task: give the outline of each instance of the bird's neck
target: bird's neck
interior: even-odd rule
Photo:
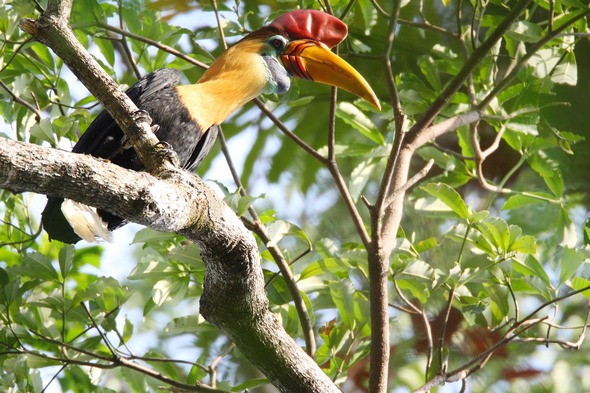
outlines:
[[[268,82],[266,68],[259,54],[253,51],[243,50],[235,50],[236,45],[223,53],[211,66],[196,84],[178,86],[177,91],[181,100],[190,112],[192,118],[205,130],[214,125],[219,125],[233,112],[263,92]]]

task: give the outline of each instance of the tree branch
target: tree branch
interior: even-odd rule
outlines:
[[[146,225],[158,230],[178,232],[196,243],[199,247],[207,267],[201,304],[201,312],[206,319],[228,334],[242,353],[270,379],[282,392],[305,391],[338,392],[334,384],[284,330],[276,316],[269,311],[257,245],[254,239],[238,218],[200,178],[184,172],[173,178],[159,179],[145,172],[135,172],[87,155],[75,154],[2,138],[0,145],[0,188],[21,192],[28,191],[71,199],[107,210],[130,221]]]

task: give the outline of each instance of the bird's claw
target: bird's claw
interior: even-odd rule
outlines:
[[[158,154],[162,159],[166,159],[169,162],[175,167],[179,167],[180,163],[179,162],[178,157],[172,146],[168,143],[164,141],[159,141],[156,145],[158,149]]]
[[[140,122],[147,122],[152,123],[152,119],[147,111],[139,109],[139,110],[135,112],[134,116],[134,120],[136,124]],[[122,148],[126,150],[132,147],[130,139],[126,134],[121,139],[120,143]],[[151,130],[154,134],[158,132],[161,127],[157,124],[151,124]]]
[[[138,122],[145,121],[150,123],[151,125],[151,118],[148,112],[144,110],[140,109],[136,111],[134,115],[134,119],[136,123]]]
[[[123,150],[126,150],[132,147],[132,145],[130,141],[130,138],[126,135],[124,135],[121,139],[120,143]]]

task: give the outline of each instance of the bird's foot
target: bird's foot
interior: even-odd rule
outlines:
[[[126,150],[132,147],[132,145],[130,141],[130,138],[126,135],[124,135],[121,139],[120,143],[123,150]]]
[[[136,124],[141,121],[152,122],[151,118],[148,112],[141,109],[135,112],[134,120]],[[130,139],[126,134],[121,139],[120,143],[122,148],[126,150],[132,147]],[[159,131],[160,127],[158,124],[151,124],[151,130],[155,135]]]
[[[177,155],[172,146],[168,143],[164,141],[160,141],[155,145],[158,149],[157,153],[159,157],[166,160],[175,167],[178,168],[180,165]]]
[[[151,124],[152,122],[151,118],[148,112],[144,110],[140,109],[136,111],[134,115],[134,120],[136,123],[141,122],[143,121],[148,122]]]

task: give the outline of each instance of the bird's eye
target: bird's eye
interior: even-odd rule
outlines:
[[[270,45],[275,49],[278,51],[283,49],[285,47],[286,43],[286,39],[280,36],[273,36],[269,41]]]

